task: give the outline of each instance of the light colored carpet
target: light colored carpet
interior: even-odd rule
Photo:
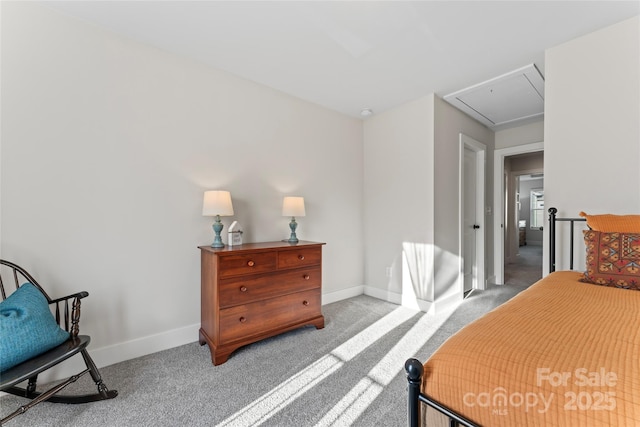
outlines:
[[[543,261],[542,252],[542,246],[529,245],[519,246],[519,256],[511,263],[507,263],[504,268],[504,276],[505,284],[515,284],[524,285],[533,283],[542,278],[542,265]]]
[[[525,289],[527,285],[493,286],[482,292],[473,292],[452,314],[428,316],[367,296],[360,296],[324,306],[325,329],[303,328],[244,347],[233,353],[225,364],[212,366],[208,347],[194,343],[102,368],[101,372],[108,387],[119,391],[119,396],[111,400],[80,405],[42,403],[10,422],[6,426],[227,426],[314,426],[319,425],[406,426],[407,395],[404,362],[410,356],[424,361],[444,341],[463,326]],[[3,396],[0,400],[2,416],[28,401],[14,396]],[[94,388],[88,375],[69,387],[70,391],[93,392]]]

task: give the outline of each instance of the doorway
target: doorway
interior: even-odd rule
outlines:
[[[505,247],[504,284],[530,285],[542,277],[542,255],[543,233],[545,217],[544,204],[544,176],[542,172],[543,157],[542,153],[532,153],[505,158],[505,168],[513,178],[515,188],[506,194],[513,193],[514,199],[512,228],[513,232],[506,234]],[[538,165],[538,168],[522,170]]]
[[[510,188],[514,188],[516,175],[512,173],[510,161],[508,159],[523,155],[537,153],[542,156],[544,147],[542,142],[494,150],[494,234],[493,238],[494,246],[494,276],[490,279],[493,284],[505,284],[505,276],[504,272],[505,262],[516,261],[514,248],[508,246],[506,242],[515,242],[519,235],[518,224],[515,219],[516,190],[509,191]],[[537,166],[524,170],[522,166],[516,166],[523,173],[543,173],[542,162]]]
[[[460,271],[462,294],[464,295],[474,289],[485,289],[485,254],[484,250],[485,244],[484,210],[485,202],[485,160],[486,146],[479,142],[463,134],[460,134],[460,162],[459,166],[460,174],[459,204],[460,208]]]

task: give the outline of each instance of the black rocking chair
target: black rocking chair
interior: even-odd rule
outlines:
[[[70,338],[58,346],[8,369],[0,373],[0,391],[31,399],[29,403],[22,406],[12,413],[0,420],[0,425],[26,412],[30,408],[43,401],[58,403],[76,404],[114,398],[118,394],[116,390],[108,390],[102,379],[98,369],[88,353],[87,347],[90,342],[90,337],[86,335],[79,335],[79,324],[81,299],[88,296],[87,291],[52,300],[32,276],[20,266],[4,260],[0,260],[0,288],[2,300],[7,298],[5,291],[2,273],[3,269],[8,272],[15,285],[16,290],[25,282],[31,283],[44,295],[50,306],[55,306],[55,319],[59,326],[70,333]],[[85,363],[86,369],[43,392],[36,391],[37,378],[40,373],[52,367],[78,353],[81,353]],[[97,393],[85,395],[55,395],[70,384],[76,381],[88,371],[97,386]],[[26,387],[18,387],[17,384],[28,380]]]

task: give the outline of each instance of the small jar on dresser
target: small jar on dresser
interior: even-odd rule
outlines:
[[[294,244],[283,241],[277,242],[251,243],[217,249],[209,246],[200,246],[201,254],[201,327],[199,331],[199,343],[209,345],[213,364],[218,365],[226,362],[231,353],[240,347],[303,326],[311,325],[319,329],[324,328],[324,318],[321,311],[322,261],[322,243],[303,241]]]

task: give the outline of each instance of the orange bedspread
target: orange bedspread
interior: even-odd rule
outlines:
[[[640,292],[606,287],[578,282],[581,273],[564,271],[553,273],[486,315],[464,328],[445,342],[426,363],[422,391],[430,397],[479,424],[485,426],[640,426]]]

